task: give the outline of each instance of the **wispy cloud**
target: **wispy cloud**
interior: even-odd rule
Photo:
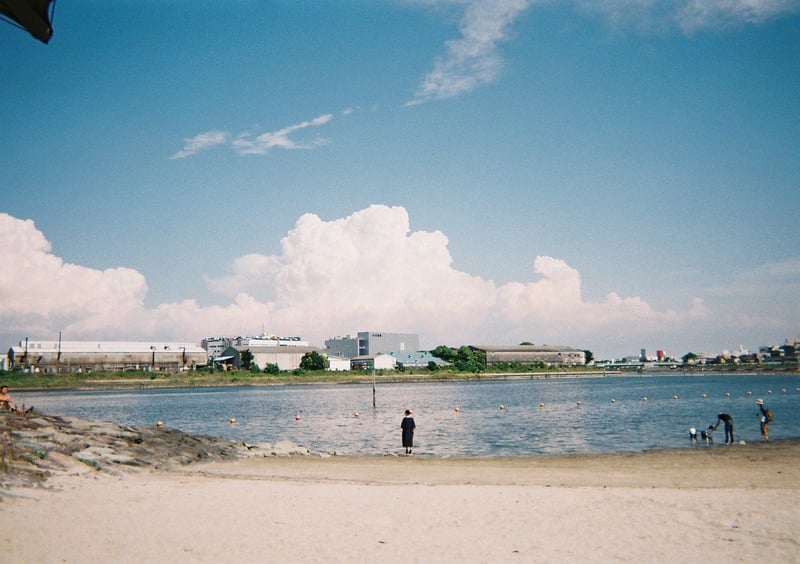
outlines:
[[[573,0],[579,12],[601,15],[617,30],[634,29],[641,32],[662,32],[677,28],[684,33],[691,34],[709,30],[722,29],[747,25],[759,24],[777,17],[798,12],[800,8],[799,0],[607,0],[600,2],[596,0]]]
[[[768,296],[778,290],[800,295],[800,257],[790,257],[783,261],[767,263],[750,267],[743,267],[739,272],[723,285],[706,288],[707,294],[723,297],[737,297],[752,300],[758,297]],[[787,304],[784,309],[788,312],[790,308],[800,311],[797,303]]]
[[[553,2],[541,0],[415,0],[426,5],[463,6],[463,15],[459,22],[459,38],[445,42],[445,53],[435,59],[433,69],[425,75],[411,100],[405,106],[412,106],[435,100],[451,99],[497,80],[503,66],[499,45],[511,39],[515,23],[524,12],[534,5],[552,6]],[[601,17],[616,31],[634,30],[640,33],[661,33],[676,29],[686,34],[756,24],[800,11],[800,0],[571,0],[567,2],[581,17]]]
[[[229,143],[231,148],[242,155],[263,155],[274,149],[283,149],[287,150],[300,149],[310,149],[326,145],[330,142],[322,137],[316,137],[310,141],[302,142],[292,139],[291,135],[304,129],[323,126],[333,119],[333,114],[324,114],[315,118],[277,130],[259,134],[251,132],[241,132]],[[199,134],[185,140],[184,148],[174,154],[169,158],[174,160],[189,157],[218,145],[228,144],[231,135],[229,132],[213,130]]]
[[[299,149],[308,149],[328,144],[328,140],[318,137],[310,142],[302,143],[292,140],[289,136],[298,131],[311,127],[318,127],[326,124],[333,119],[333,114],[324,114],[312,120],[306,121],[274,131],[261,134],[254,137],[249,133],[241,133],[232,143],[234,149],[241,154],[255,154],[262,155],[274,148],[279,148],[288,150]]]
[[[513,23],[530,5],[529,0],[485,0],[469,2],[459,25],[460,38],[446,42],[446,53],[435,61],[433,70],[425,76],[414,97],[407,105],[416,105],[432,100],[452,98],[471,91],[496,79],[502,66],[502,59],[498,52],[498,44],[507,39]]]
[[[751,24],[758,24],[775,17],[789,13],[797,12],[800,5],[796,0],[690,0],[684,4],[678,13],[678,24],[683,31],[689,33],[711,27],[715,28]]]
[[[228,132],[213,130],[202,133],[190,138],[185,139],[185,144],[183,149],[177,152],[170,157],[172,160],[185,158],[226,142],[230,135]]]
[[[800,280],[800,258],[790,258],[783,261],[770,263],[763,265],[759,270],[767,276],[774,277],[789,277],[793,276]]]

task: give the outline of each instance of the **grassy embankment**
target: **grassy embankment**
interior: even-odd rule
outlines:
[[[154,372],[140,371],[55,374],[30,374],[22,372],[0,372],[0,382],[9,386],[14,390],[125,389],[176,388],[235,386],[255,386],[299,384],[360,384],[373,382],[373,374],[368,371],[288,371],[272,374],[244,371],[213,371],[204,369],[193,372]],[[582,366],[583,367],[515,368],[477,372],[466,372],[448,368],[431,371],[425,368],[388,371],[378,370],[374,377],[377,383],[464,381],[534,379],[615,376],[613,375],[636,376],[638,371],[606,371],[601,368]],[[700,368],[696,366],[664,371],[661,373],[679,375],[729,374],[746,373],[798,374],[797,363],[771,366],[735,365],[712,365]],[[653,374],[646,370],[644,374]]]
[[[0,374],[0,380],[15,390],[51,389],[55,390],[76,389],[129,389],[230,386],[251,386],[301,384],[355,384],[373,382],[373,373],[368,371],[287,371],[276,374],[258,373],[247,371],[211,371],[203,369],[192,372],[152,372],[140,371],[55,374],[31,374],[16,372]],[[462,381],[479,380],[603,376],[603,370],[590,367],[568,368],[561,367],[526,371],[517,370],[484,372],[464,372],[447,369],[441,369],[433,372],[427,369],[408,369],[401,371],[376,371],[374,378],[377,383]]]

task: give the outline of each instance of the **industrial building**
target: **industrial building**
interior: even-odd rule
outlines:
[[[223,351],[220,355],[213,358],[214,367],[229,369],[242,369],[241,352],[248,351],[253,355],[252,362],[262,371],[269,364],[277,365],[281,371],[290,371],[299,368],[302,358],[306,353],[315,352],[324,355],[325,353],[317,348],[308,346],[242,345],[232,345]]]
[[[391,353],[391,356],[395,358],[397,366],[401,366],[404,368],[427,368],[431,362],[440,367],[448,364],[447,362],[435,356],[429,351],[415,351],[413,352],[401,352]]]
[[[389,354],[378,354],[374,355],[365,355],[354,358],[350,360],[351,368],[353,371],[359,370],[393,370],[396,366],[396,361],[395,357]]]
[[[179,342],[162,342],[156,341],[140,342],[92,341],[34,341],[26,339],[11,347],[7,355],[8,366],[10,370],[19,369],[33,373],[75,373],[79,372],[136,370],[151,371],[175,371],[183,369],[192,369],[207,365],[207,352],[195,344]]]
[[[309,343],[296,336],[288,337],[282,337],[263,334],[256,337],[210,337],[204,338],[201,342],[201,347],[207,351],[209,360],[220,356],[229,347],[233,346],[243,350],[243,347],[255,346],[264,347],[275,347],[279,346],[284,347],[308,347]]]
[[[564,366],[585,365],[585,352],[568,347],[562,346],[534,345],[501,346],[489,345],[476,345],[469,347],[485,353],[487,369],[496,364],[514,363],[523,364],[533,364],[539,362],[544,362],[550,365]]]
[[[355,358],[361,356],[370,356],[402,352],[413,352],[419,350],[419,336],[415,334],[376,332],[359,332],[356,337],[349,335],[342,337],[335,337],[325,341],[326,351],[329,357]]]

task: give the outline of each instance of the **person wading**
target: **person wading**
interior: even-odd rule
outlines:
[[[731,415],[724,413],[719,413],[717,422],[713,429],[716,430],[719,426],[721,422],[724,423],[724,427],[725,439],[726,444],[734,444],[734,432],[733,419]]]
[[[412,454],[414,432],[415,428],[415,422],[413,418],[413,412],[407,409],[405,412],[404,417],[401,423],[402,435],[402,445],[405,449],[405,454],[408,455]]]

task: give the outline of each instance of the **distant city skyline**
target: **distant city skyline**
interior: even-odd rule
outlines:
[[[3,191],[0,207],[0,346],[24,340],[82,339],[199,341],[209,335],[271,333],[301,336],[316,347],[332,336],[372,329],[420,334],[422,349],[476,343],[564,345],[593,351],[597,358],[614,358],[662,348],[672,355],[779,344],[800,334],[800,158],[800,1],[590,2],[579,0],[541,4],[524,0],[347,0],[331,4],[303,2],[171,3],[151,1],[100,4],[77,0],[56,10],[53,36],[47,46],[11,26],[0,26],[0,93],[5,101],[0,140]]]

